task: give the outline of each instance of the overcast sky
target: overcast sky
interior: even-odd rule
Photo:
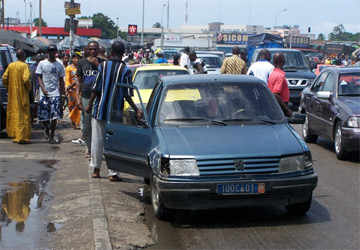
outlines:
[[[360,0],[240,0],[187,0],[188,4],[188,25],[198,25],[207,24],[211,22],[220,21],[229,25],[243,24],[260,25],[267,27],[274,27],[276,20],[278,25],[300,25],[300,30],[305,33],[307,32],[307,27],[311,27],[311,33],[317,34],[322,33],[327,36],[332,31],[333,27],[342,23],[347,31],[353,33],[360,32]],[[81,15],[91,16],[96,13],[101,12],[110,18],[117,24],[117,16],[119,19],[119,27],[125,27],[129,24],[137,24],[139,29],[142,27],[142,12],[143,0],[76,0],[74,1],[81,4]],[[169,4],[169,28],[179,28],[179,26],[185,24],[185,4],[186,0],[145,0],[145,13],[144,24],[145,28],[152,27],[153,24],[157,22],[161,23],[161,17],[164,4]],[[66,17],[64,9],[64,0],[42,0],[43,10],[43,18],[49,26],[62,27]],[[19,17],[23,22],[25,18],[25,4],[26,6],[26,15],[28,20],[30,15],[30,2],[32,2],[34,18],[39,16],[39,0],[5,0],[5,17]],[[167,7],[164,7],[163,16],[163,21],[164,27],[167,27]],[[287,8],[287,11],[278,12]]]

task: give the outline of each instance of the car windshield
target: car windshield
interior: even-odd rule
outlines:
[[[259,85],[252,83],[235,83],[201,82],[203,83],[185,84],[175,84],[168,86],[164,93],[158,114],[158,123],[162,125],[186,125],[184,124],[199,125],[210,124],[217,125],[240,124],[274,124],[283,121],[284,116],[274,98],[264,85]]]
[[[206,62],[205,63],[207,68],[221,68],[223,60],[218,56],[209,57],[207,56],[198,55],[197,57],[201,59]]]
[[[140,89],[151,89],[155,86],[156,82],[160,77],[165,76],[178,75],[189,74],[188,71],[184,70],[178,70],[174,69],[172,70],[150,70],[138,71],[133,82],[134,85],[136,86]]]
[[[283,52],[285,59],[285,64],[283,67],[284,71],[290,71],[300,69],[309,69],[309,67],[306,61],[306,59],[302,53],[298,53],[290,52],[289,53]],[[275,54],[272,54],[272,58],[273,56]],[[273,58],[272,61],[273,63]]]
[[[351,72],[353,73],[340,74],[339,79],[339,83],[338,94],[342,96],[359,96],[360,94],[360,73],[358,72]]]

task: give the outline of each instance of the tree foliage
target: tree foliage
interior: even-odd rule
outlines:
[[[95,28],[101,29],[101,34],[100,38],[107,39],[112,39],[117,37],[117,31],[118,27],[113,20],[112,20],[107,16],[102,13],[96,13],[91,17],[83,16],[77,19],[92,19],[94,28]],[[124,39],[128,38],[127,37],[126,33],[124,32],[119,32],[119,36]]]
[[[37,27],[39,26],[40,22],[39,21],[40,19],[38,18],[34,18],[36,19],[33,19],[34,26]],[[43,20],[45,19],[42,19],[41,18],[42,23],[41,21],[42,27],[47,27],[47,23]]]
[[[161,24],[158,22],[155,23],[155,25],[154,23],[152,27],[155,28],[161,28]]]
[[[346,31],[344,26],[343,24],[339,24],[339,25],[334,27],[332,32],[328,35],[329,40],[332,41],[359,41],[360,39],[360,32],[354,34]]]
[[[322,41],[324,41],[326,39],[324,34],[322,33],[321,32],[318,36],[317,40]]]

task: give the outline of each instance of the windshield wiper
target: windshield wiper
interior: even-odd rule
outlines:
[[[200,117],[185,117],[181,118],[176,118],[164,119],[164,121],[208,121],[212,123],[213,124],[218,125],[222,125],[226,126],[227,125],[225,121],[209,119]]]

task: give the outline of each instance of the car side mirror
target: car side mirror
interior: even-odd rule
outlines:
[[[311,63],[310,66],[311,70],[315,70],[317,67],[317,63]]]
[[[306,115],[301,113],[297,113],[293,112],[291,117],[287,117],[287,121],[291,124],[304,124],[305,122]]]
[[[317,97],[320,99],[324,99],[326,100],[330,98],[331,92],[329,91],[318,91],[317,93]]]

